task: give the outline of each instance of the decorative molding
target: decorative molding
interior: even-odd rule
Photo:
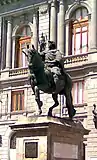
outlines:
[[[92,11],[91,8],[89,4],[83,0],[73,0],[74,4],[73,2],[72,5],[71,4],[66,12],[65,19],[69,19],[72,12],[77,9],[79,5],[82,6],[86,7],[88,10],[89,15]],[[78,4],[77,5],[77,3],[78,3]]]
[[[48,10],[48,5],[43,5],[45,6],[39,7],[39,13],[42,14],[46,14]]]
[[[25,23],[29,22],[28,19],[28,15],[27,14],[24,14],[20,15],[19,19],[21,24],[25,24]]]
[[[78,4],[79,5],[80,5],[82,1],[85,1],[83,0],[74,0],[74,2]]]
[[[0,5],[4,5],[9,4],[20,1],[21,0],[0,0]]]
[[[80,4],[80,1],[82,0],[75,0],[75,3]]]

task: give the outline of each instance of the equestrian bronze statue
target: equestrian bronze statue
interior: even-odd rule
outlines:
[[[48,116],[52,116],[52,114],[53,108],[57,107],[59,105],[58,98],[58,94],[61,95],[65,95],[66,99],[66,106],[68,109],[68,113],[71,120],[77,111],[74,109],[71,91],[72,91],[72,82],[71,78],[66,72],[64,69],[64,63],[62,59],[62,54],[57,50],[54,42],[50,41],[49,42],[49,49],[48,51],[44,51],[40,53],[38,53],[35,49],[33,44],[31,49],[27,49],[23,50],[23,53],[27,56],[28,60],[28,66],[30,75],[29,76],[30,83],[35,96],[35,99],[37,103],[39,110],[39,114],[43,113],[42,112],[42,107],[43,103],[40,99],[40,90],[44,92],[45,93],[52,94],[52,97],[54,101],[54,105],[53,105],[49,108],[48,115]]]

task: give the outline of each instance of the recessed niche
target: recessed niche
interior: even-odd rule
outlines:
[[[25,142],[25,158],[38,158],[38,142]]]

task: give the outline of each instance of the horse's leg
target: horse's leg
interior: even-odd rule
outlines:
[[[37,103],[39,111],[39,115],[42,114],[42,109],[41,108],[43,104],[41,100],[40,102],[40,95],[39,90],[37,86],[35,86],[34,89],[35,93],[34,91],[35,97],[35,99]]]
[[[70,89],[69,91],[65,91],[66,102],[66,106],[68,109],[68,113],[70,118],[72,119],[76,112],[76,110],[74,109],[72,95]]]
[[[58,94],[52,94],[52,97],[54,101],[55,102],[53,106],[49,108],[48,115],[48,116],[52,116],[52,112],[53,108],[57,107],[59,105],[58,98]]]
[[[35,96],[35,99],[37,103],[39,111],[39,114],[43,113],[42,112],[41,108],[43,104],[41,100],[40,102],[40,95],[38,87],[34,85],[34,82],[31,78],[30,76],[30,80],[29,78],[30,82],[30,84]]]

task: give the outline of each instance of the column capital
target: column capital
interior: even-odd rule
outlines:
[[[38,11],[37,7],[36,9],[33,10],[33,16],[37,15]]]
[[[55,6],[57,1],[58,0],[52,0],[51,3],[51,7]]]
[[[60,12],[64,12],[65,10],[64,5],[64,1],[62,0],[60,0],[59,5]]]
[[[64,0],[60,0],[59,2],[60,6],[62,4],[64,4]]]
[[[12,40],[15,40],[16,38],[15,34],[13,37],[12,35]]]
[[[6,18],[7,21],[11,23],[13,18],[14,17],[10,16]]]

